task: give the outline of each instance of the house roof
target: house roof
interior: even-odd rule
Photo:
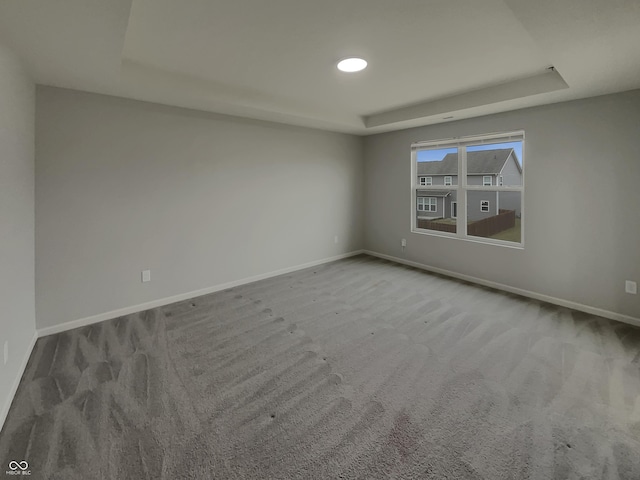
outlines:
[[[469,175],[488,174],[498,174],[502,169],[509,156],[513,151],[512,147],[504,149],[497,149],[478,151],[472,151],[467,153],[467,171]],[[458,157],[457,153],[448,153],[441,161],[421,162],[417,163],[418,175],[457,175]]]
[[[438,190],[417,190],[417,196],[420,197],[444,197],[448,196],[451,192],[450,191]]]

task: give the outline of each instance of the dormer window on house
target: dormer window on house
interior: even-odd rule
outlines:
[[[422,186],[428,186],[432,185],[432,177],[420,177],[419,180],[419,184]]]

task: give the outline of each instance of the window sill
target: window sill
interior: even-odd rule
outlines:
[[[462,237],[455,233],[432,231],[434,232],[421,229],[412,229],[410,233],[414,234],[438,237],[458,240],[468,242],[476,243],[493,246],[504,247],[517,250],[524,250],[524,242],[518,243],[499,240],[468,236]]]

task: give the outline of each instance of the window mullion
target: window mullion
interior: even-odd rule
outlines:
[[[466,173],[467,169],[467,156],[466,147],[460,146],[458,149],[458,185],[457,198],[459,199],[457,208],[458,208],[457,226],[458,237],[467,238],[467,193],[466,189],[467,185],[467,177]]]
[[[412,187],[411,192],[411,216],[410,220],[411,230],[414,231],[418,226],[416,218],[417,212],[417,152],[412,149],[411,156],[411,183]]]

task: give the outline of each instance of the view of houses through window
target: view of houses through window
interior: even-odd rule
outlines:
[[[413,231],[416,232],[475,239],[497,244],[523,244],[522,237],[524,174],[523,152],[524,144],[523,132],[518,133],[414,144],[412,148],[413,174],[412,188],[414,196]]]

